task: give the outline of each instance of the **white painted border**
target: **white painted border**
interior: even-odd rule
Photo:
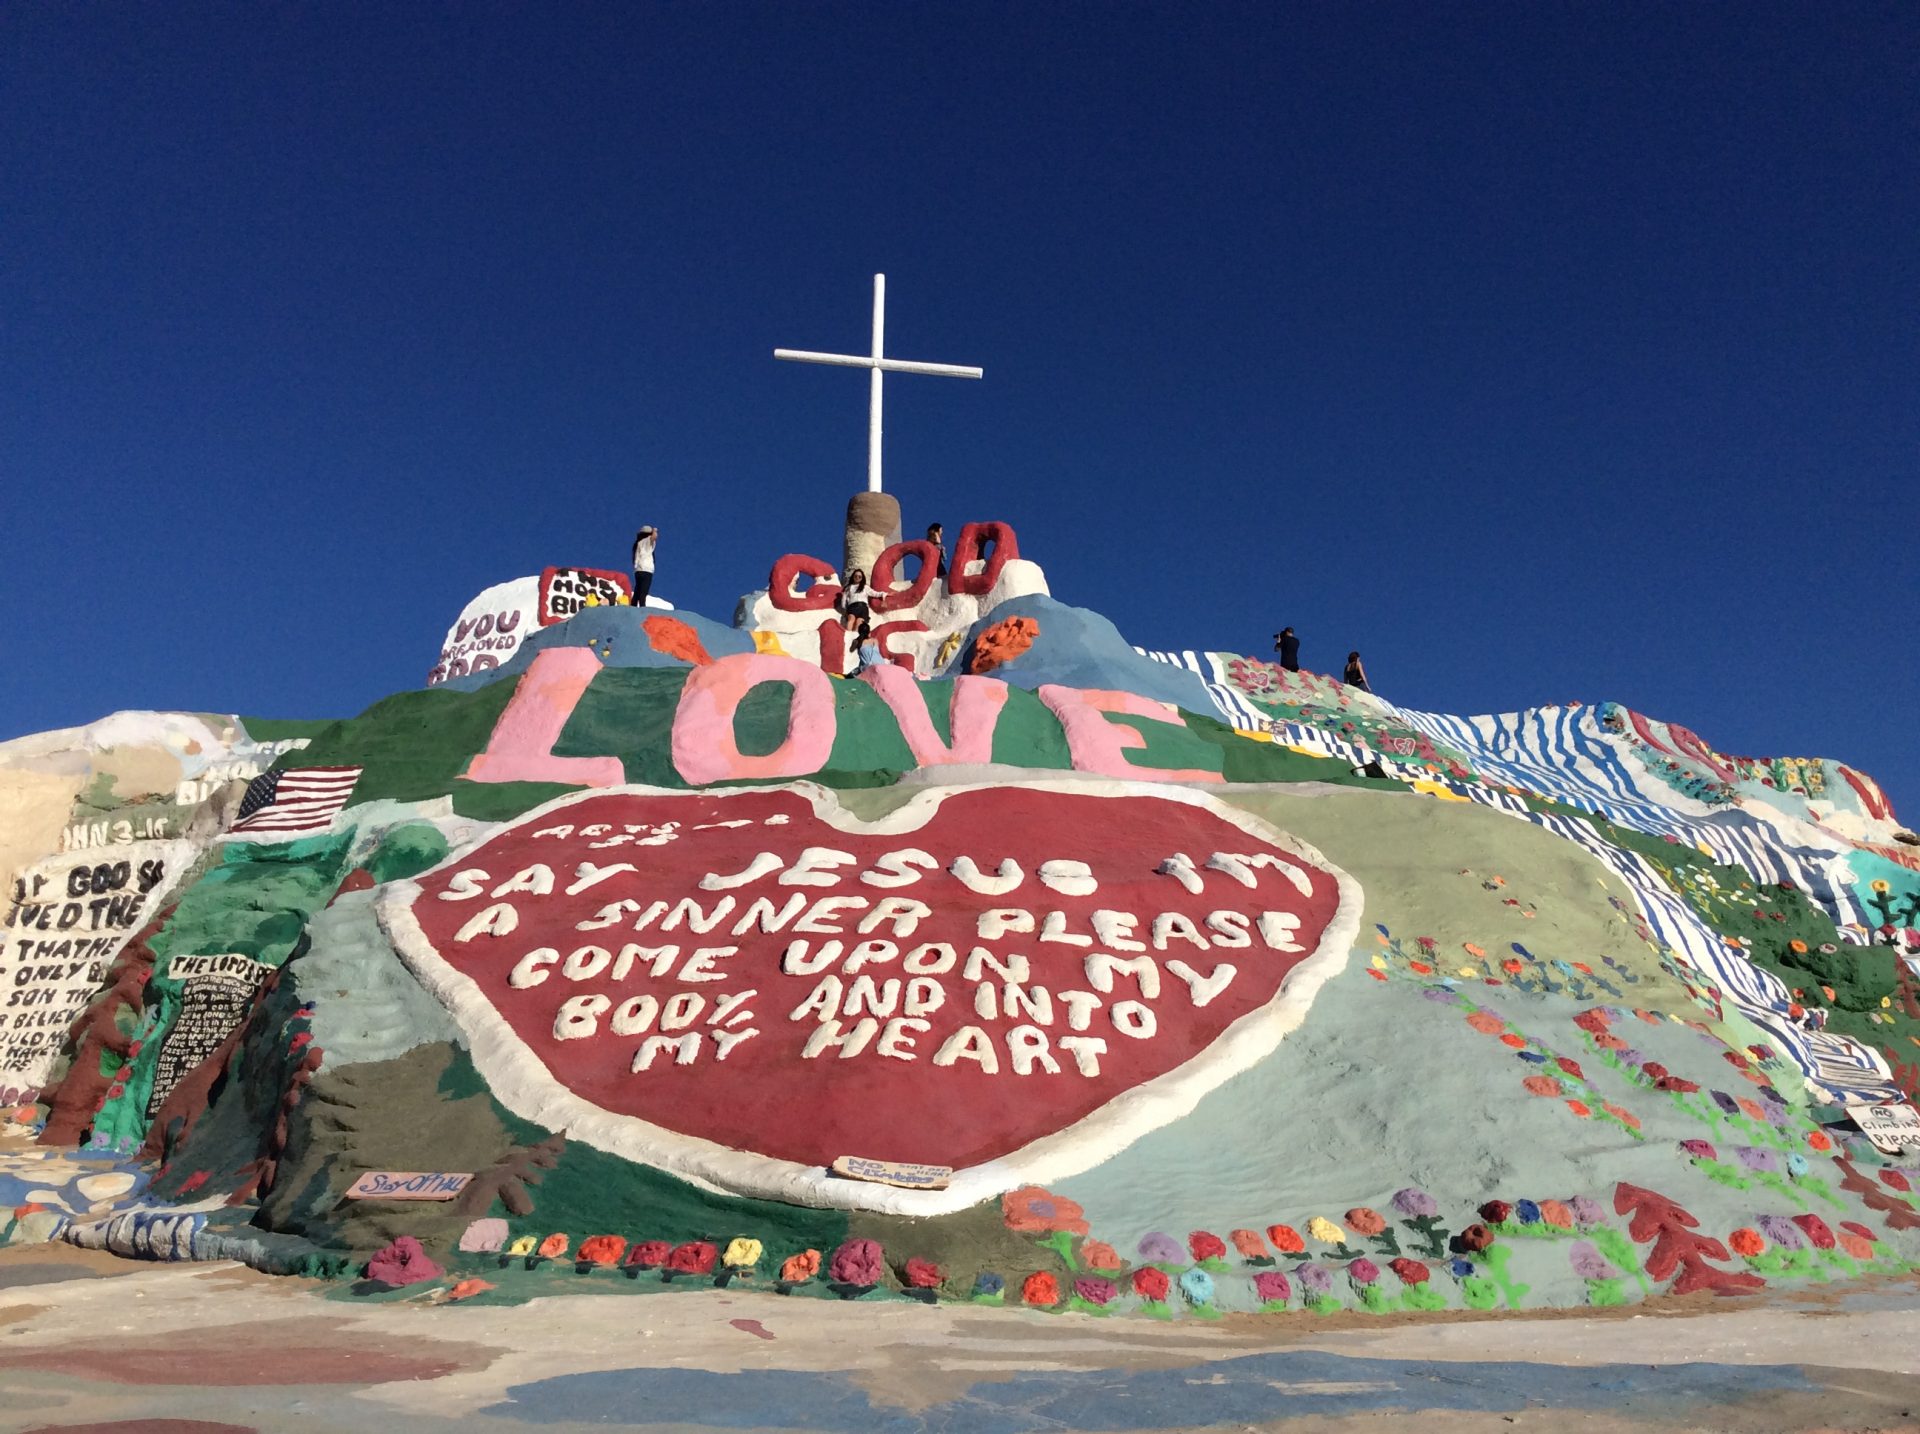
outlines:
[[[607,1111],[558,1082],[472,979],[439,957],[410,910],[423,887],[414,879],[383,886],[375,906],[381,926],[409,969],[447,1006],[468,1036],[474,1062],[498,1099],[519,1117],[629,1160],[660,1167],[710,1189],[808,1206],[866,1210],[920,1217],[958,1212],[1023,1184],[1048,1184],[1080,1173],[1114,1157],[1143,1135],[1188,1115],[1208,1092],[1272,1054],[1284,1036],[1299,1026],[1322,985],[1344,967],[1360,924],[1362,897],[1358,883],[1312,847],[1198,789],[1144,782],[1051,777],[1016,784],[1101,797],[1143,796],[1199,807],[1266,843],[1307,860],[1335,877],[1340,899],[1318,946],[1290,972],[1271,1001],[1239,1018],[1186,1063],[1130,1089],[1076,1122],[994,1161],[958,1170],[944,1191],[908,1190],[833,1177],[828,1170],[738,1150]],[[919,791],[895,811],[869,823],[840,805],[836,792],[807,781],[778,786],[694,792],[637,785],[584,790],[536,807],[509,825],[543,823],[572,804],[613,795],[719,799],[786,790],[808,799],[818,819],[839,831],[901,835],[925,826],[949,794],[1017,785],[988,781]],[[455,851],[423,877],[457,865],[508,828],[502,826]]]

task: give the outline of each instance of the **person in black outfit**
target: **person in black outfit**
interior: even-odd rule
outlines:
[[[1343,677],[1344,684],[1364,692],[1371,692],[1358,650],[1349,653]]]
[[[933,523],[927,529],[926,540],[934,545],[938,551],[936,578],[946,578],[948,570],[944,547],[943,526],[939,523]]]
[[[1280,666],[1288,671],[1295,672],[1300,671],[1298,657],[1299,641],[1292,627],[1288,626],[1275,635],[1275,650],[1280,656]]]

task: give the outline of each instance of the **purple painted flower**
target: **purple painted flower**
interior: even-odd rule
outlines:
[[[1350,1263],[1346,1268],[1349,1276],[1356,1286],[1372,1285],[1379,1280],[1381,1272],[1377,1264],[1368,1258],[1362,1257]]]
[[[1530,1225],[1538,1223],[1541,1219],[1541,1212],[1537,1203],[1527,1199],[1519,1199],[1514,1206],[1514,1214],[1519,1223],[1523,1225]]]
[[[1615,1053],[1618,1059],[1623,1063],[1629,1066],[1638,1067],[1644,1062],[1644,1054],[1636,1048],[1624,1048]]]
[[[1713,1160],[1717,1158],[1715,1147],[1708,1141],[1700,1139],[1686,1139],[1679,1142],[1679,1149],[1691,1159]]]
[[[1588,1241],[1580,1241],[1573,1244],[1569,1251],[1569,1264],[1578,1278],[1591,1280],[1617,1278],[1619,1274],[1601,1254],[1594,1244]]]
[[[1792,1252],[1804,1248],[1805,1240],[1800,1230],[1789,1217],[1777,1215],[1763,1215],[1758,1218],[1757,1223],[1761,1231],[1773,1245],[1784,1251]]]
[[[1186,1253],[1178,1243],[1164,1233],[1154,1232],[1145,1236],[1139,1243],[1138,1252],[1142,1259],[1150,1263],[1183,1265],[1187,1263]]]
[[[1291,1291],[1290,1283],[1284,1273],[1275,1270],[1258,1272],[1254,1277],[1254,1287],[1257,1298],[1264,1304],[1283,1303],[1290,1297]]]
[[[1448,985],[1430,985],[1422,988],[1420,993],[1423,998],[1439,1003],[1452,1003],[1457,999],[1454,990]]]
[[[1392,1197],[1392,1204],[1399,1213],[1410,1219],[1433,1218],[1438,1214],[1437,1202],[1431,1195],[1416,1188],[1409,1187],[1398,1192]]]
[[[1600,1203],[1592,1197],[1581,1195],[1573,1196],[1569,1203],[1577,1223],[1583,1226],[1588,1226],[1605,1222],[1605,1212]]]
[[[1716,1090],[1711,1092],[1712,1099],[1724,1114],[1735,1115],[1740,1114],[1738,1103],[1734,1097],[1724,1092]]]
[[[1074,1281],[1074,1292],[1082,1300],[1096,1306],[1105,1306],[1115,1297],[1118,1291],[1114,1282],[1105,1278],[1090,1276],[1081,1276]]]
[[[1306,1292],[1316,1296],[1328,1294],[1332,1287],[1332,1274],[1326,1267],[1312,1263],[1306,1263],[1296,1269],[1295,1274]]]
[[[1747,1146],[1735,1146],[1733,1151],[1743,1166],[1756,1173],[1779,1173],[1780,1163],[1774,1151],[1763,1148]]]

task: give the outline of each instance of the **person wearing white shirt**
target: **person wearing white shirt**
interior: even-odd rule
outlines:
[[[654,554],[659,532],[655,526],[649,525],[640,528],[634,542],[632,563],[633,569],[632,606],[645,608],[654,572]]]

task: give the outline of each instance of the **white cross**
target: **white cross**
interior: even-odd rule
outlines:
[[[884,357],[885,275],[876,273],[874,280],[872,351],[870,356],[845,355],[783,349],[774,350],[774,358],[842,366],[867,368],[871,371],[868,482],[868,491],[882,492],[882,374],[887,371],[938,375],[978,379],[984,377],[982,368],[889,359]]]

